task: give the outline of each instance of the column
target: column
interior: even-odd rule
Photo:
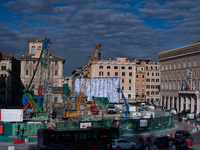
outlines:
[[[180,111],[183,111],[184,109],[184,99],[185,98],[181,97],[181,107]]]
[[[174,99],[176,98],[172,97],[172,108],[174,108]]]
[[[179,110],[179,97],[177,97],[176,100],[176,108],[178,112]]]
[[[200,112],[200,103],[199,94],[196,95],[197,99],[197,109],[196,114],[199,114]]]
[[[162,106],[166,107],[166,96],[164,96],[164,105]]]
[[[186,95],[185,100],[186,98],[186,105],[185,103],[186,107],[184,108],[186,108],[185,112],[186,111],[190,109],[189,106],[189,99]]]
[[[168,97],[168,106],[167,110],[170,110],[170,107],[171,97]]]
[[[195,101],[193,97],[191,97],[191,108],[190,112],[194,112],[194,101]]]

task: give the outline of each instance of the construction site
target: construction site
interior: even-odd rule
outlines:
[[[67,84],[63,84],[62,95],[62,102],[55,102],[53,99],[53,85],[52,78],[50,74],[50,67],[51,43],[50,39],[44,39],[42,46],[42,50],[39,56],[39,60],[36,65],[31,81],[26,88],[20,78],[17,78],[11,69],[6,70],[14,81],[17,83],[23,93],[21,100],[23,107],[20,109],[1,109],[0,136],[0,141],[5,142],[11,142],[15,139],[23,137],[28,139],[33,142],[37,141],[37,130],[42,128],[61,129],[76,129],[90,127],[109,126],[118,127],[120,130],[120,134],[130,134],[140,132],[150,132],[173,127],[174,125],[173,117],[169,113],[158,110],[153,106],[148,106],[143,103],[138,103],[137,105],[129,104],[120,86],[120,78],[92,78],[93,69],[97,61],[101,56],[101,44],[96,44],[88,64],[80,78],[74,77],[73,79],[74,83],[73,88],[74,86],[73,92],[69,93]],[[38,93],[36,95],[31,89],[33,79],[34,80],[37,70],[39,70],[39,84],[37,88]],[[120,104],[120,93],[122,96],[124,101]]]

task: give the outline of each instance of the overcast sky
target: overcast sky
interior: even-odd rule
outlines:
[[[13,55],[17,58],[21,57],[23,54],[28,55],[28,41],[37,38],[49,38],[52,42],[52,53],[57,55],[66,59],[64,67],[64,76],[70,76],[74,68],[86,65],[97,43],[101,43],[102,59],[106,59],[118,57],[126,57],[130,60],[147,59],[151,58],[153,62],[158,62],[158,53],[175,48],[184,46],[200,40],[200,0],[145,0],[90,0],[18,0],[14,1],[6,0],[0,0],[0,50]]]

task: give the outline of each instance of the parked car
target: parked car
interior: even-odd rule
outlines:
[[[178,139],[186,139],[190,137],[191,135],[188,131],[184,130],[177,130],[175,133],[175,138]]]
[[[180,118],[183,118],[181,119],[187,121],[188,117],[187,119],[187,116],[184,115]]]
[[[188,113],[187,116],[188,119],[193,120],[195,118],[195,114],[193,113]]]
[[[38,150],[66,150],[68,149],[63,146],[58,144],[53,144],[51,145],[46,145],[39,148]]]
[[[155,145],[159,146],[159,144],[164,143],[166,148],[167,147],[169,146],[169,142],[170,140],[174,142],[175,144],[175,139],[171,137],[167,136],[159,136],[161,137],[156,137],[154,140],[154,145]]]
[[[110,144],[111,144],[113,150],[114,149],[115,150],[118,146],[122,148],[120,149],[131,149],[133,150],[137,149],[137,144],[135,142],[131,142],[125,139],[113,139],[113,141],[112,139],[108,145],[108,149]]]

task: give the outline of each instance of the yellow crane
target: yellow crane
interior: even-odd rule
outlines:
[[[100,57],[101,54],[100,51],[101,44],[97,44],[96,43],[95,48],[89,61],[88,66],[86,70],[86,74],[85,72],[83,83],[82,82],[80,90],[76,99],[75,105],[74,107],[70,106],[70,108],[74,108],[73,109],[66,112],[66,117],[73,117],[78,116],[78,112],[83,101],[88,87],[88,85],[90,81],[92,74],[95,63],[96,64],[98,57]]]

